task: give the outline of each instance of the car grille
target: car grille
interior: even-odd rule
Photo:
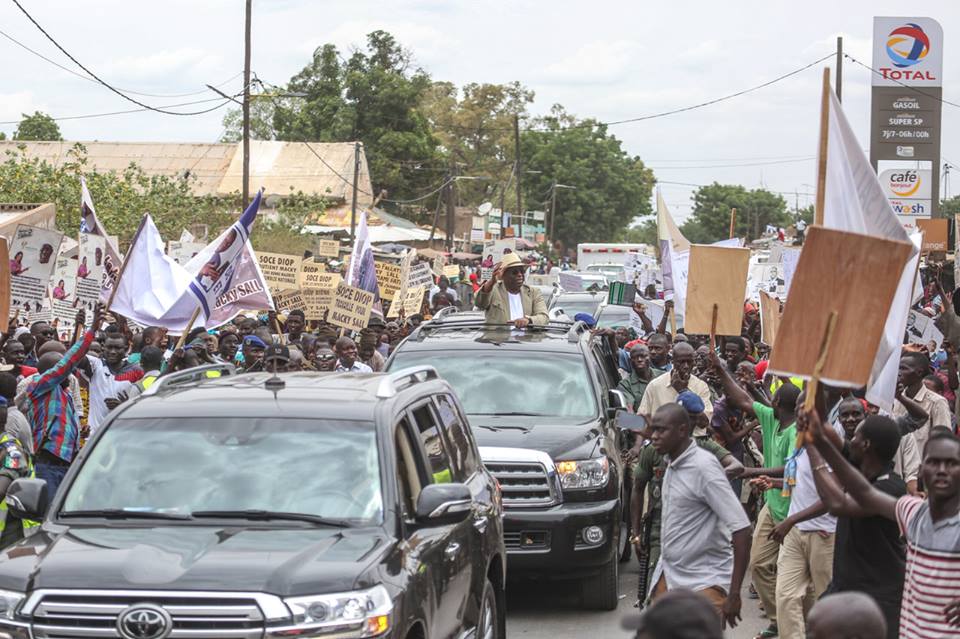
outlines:
[[[551,538],[550,532],[545,530],[525,530],[521,531],[504,531],[504,537],[505,547],[508,552],[541,551],[549,549]]]
[[[500,484],[505,508],[549,506],[557,502],[551,485],[546,467],[540,462],[516,462],[484,461],[487,468]]]
[[[253,639],[263,637],[265,623],[264,615],[255,599],[207,596],[192,596],[188,593],[172,593],[168,596],[154,597],[129,591],[118,595],[98,595],[54,593],[44,595],[33,611],[33,637],[40,639],[61,639],[81,637],[122,637],[117,628],[118,616],[133,604],[152,604],[164,608],[174,621],[169,637],[194,639],[221,638]]]

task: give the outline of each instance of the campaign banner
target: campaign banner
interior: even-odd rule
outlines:
[[[71,331],[74,327],[76,314],[80,306],[76,294],[77,260],[73,258],[69,258],[61,254],[57,256],[56,263],[50,283],[50,294],[52,319],[58,320],[58,330]],[[88,321],[92,320],[92,314],[87,313]]]
[[[425,262],[420,262],[411,266],[409,276],[407,282],[407,287],[414,287],[422,285],[429,288],[434,285],[433,274],[429,264]]]
[[[341,284],[337,289],[333,304],[327,317],[327,321],[332,325],[356,331],[366,328],[374,302],[374,293],[358,288]]]
[[[324,320],[332,305],[337,291],[337,285],[329,288],[312,288],[302,289],[300,292],[305,305],[304,312],[306,320]]]
[[[178,265],[185,266],[194,257],[202,251],[206,246],[204,242],[182,241],[169,241],[167,245],[167,253]]]
[[[339,256],[340,243],[335,240],[318,240],[317,245],[317,250],[316,255],[320,257],[334,258],[338,258]]]
[[[57,253],[63,236],[59,232],[26,225],[17,225],[9,250],[9,265],[11,280],[11,302],[10,313],[20,310],[20,317],[33,321],[31,318],[42,312],[44,302],[47,298],[47,286],[56,265],[55,257]]]
[[[401,284],[402,268],[400,264],[389,263],[375,260],[374,264],[381,296],[385,299],[393,299],[394,293],[401,288]]]
[[[335,289],[341,280],[341,276],[337,273],[328,272],[324,264],[316,262],[305,260],[301,266],[299,286],[300,290],[315,289]]]
[[[303,258],[292,255],[258,252],[257,255],[260,268],[267,282],[273,290],[295,289],[299,286],[300,278],[300,268]]]

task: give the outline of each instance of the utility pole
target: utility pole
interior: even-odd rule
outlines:
[[[835,63],[836,67],[836,85],[835,90],[838,101],[842,102],[842,82],[843,78],[842,74],[843,56],[843,40],[842,36],[837,36],[836,61]]]
[[[246,0],[245,13],[245,37],[244,60],[244,79],[242,113],[243,121],[242,125],[243,147],[242,204],[241,209],[245,209],[249,201],[250,153],[250,103],[251,45],[252,0]]]
[[[453,252],[454,245],[455,225],[455,208],[454,187],[457,177],[458,168],[455,161],[451,161],[450,171],[445,193],[446,199],[447,216],[446,223],[446,246],[448,252]]]
[[[354,169],[352,187],[351,216],[351,224],[350,239],[352,245],[355,239],[355,234],[358,192],[358,186],[360,163],[360,142],[355,142],[355,148]]]
[[[554,179],[551,186],[551,195],[550,220],[548,234],[548,245],[552,245],[554,238],[554,223],[556,215],[556,199],[557,183]]]
[[[516,189],[516,207],[517,209],[515,214],[518,220],[518,237],[523,238],[523,219],[522,196],[522,168],[520,148],[519,116],[515,114],[514,119],[515,151],[515,167]]]

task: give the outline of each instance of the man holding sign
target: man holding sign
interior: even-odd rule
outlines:
[[[484,282],[477,292],[475,303],[478,308],[484,311],[486,322],[493,324],[504,324],[511,323],[518,328],[524,328],[530,325],[545,325],[549,321],[546,305],[539,291],[523,283],[525,268],[519,257],[513,253],[507,253],[494,269],[491,279]]]

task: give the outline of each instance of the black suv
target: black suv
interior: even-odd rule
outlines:
[[[473,312],[457,313],[446,310],[420,327],[398,346],[388,363],[388,371],[430,364],[451,384],[463,403],[486,466],[500,482],[505,510],[504,530],[511,573],[539,577],[582,578],[582,599],[587,607],[614,610],[618,599],[618,560],[629,555],[627,544],[629,495],[623,481],[622,438],[615,424],[615,413],[626,405],[621,392],[614,390],[620,378],[609,342],[593,335],[584,323],[556,322],[516,331],[512,326],[486,324],[482,314]]]
[[[230,367],[216,371],[218,379],[203,379],[212,366],[162,378],[145,395],[115,411],[74,463],[38,532],[0,553],[0,638],[122,637],[126,639],[308,637],[385,637],[395,639],[505,636],[505,557],[500,490],[481,462],[461,406],[452,390],[429,366],[378,375],[301,373],[228,375]],[[11,485],[6,503],[21,518],[46,510],[44,481],[21,479]]]

